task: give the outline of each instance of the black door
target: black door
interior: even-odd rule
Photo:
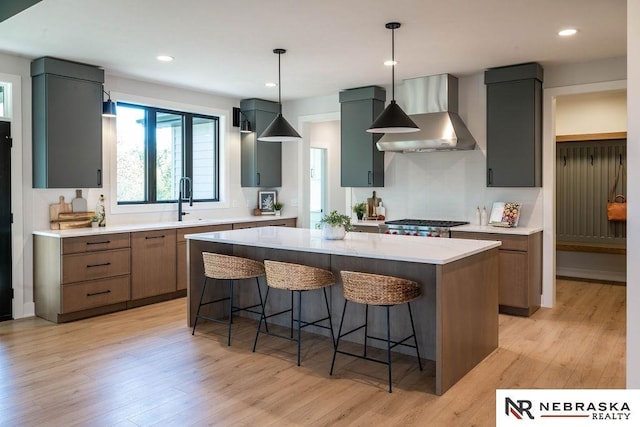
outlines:
[[[8,320],[12,319],[12,271],[11,228],[11,151],[10,124],[9,122],[0,121],[0,321]]]

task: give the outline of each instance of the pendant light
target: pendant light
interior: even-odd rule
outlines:
[[[281,75],[280,58],[282,54],[286,53],[286,49],[277,48],[272,51],[278,55],[278,96],[279,112],[277,116],[258,138],[259,141],[272,142],[293,141],[297,141],[301,139],[301,137],[297,132],[286,120],[282,115],[281,92]]]
[[[392,60],[391,64],[392,70],[392,98],[389,105],[385,109],[375,120],[367,132],[374,133],[406,133],[420,131],[419,127],[414,123],[395,101],[395,89],[394,85],[395,75],[395,62],[394,31],[402,25],[396,22],[390,22],[385,25],[386,28],[392,30]]]

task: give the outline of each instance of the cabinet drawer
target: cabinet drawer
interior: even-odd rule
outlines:
[[[111,277],[130,273],[130,248],[107,251],[101,251],[93,253],[64,255],[63,257],[62,276],[62,283],[64,284],[89,280]]]
[[[63,254],[81,253],[130,247],[129,233],[123,233],[119,234],[113,234],[67,238],[63,239],[62,246],[62,250]]]
[[[273,226],[296,227],[296,219],[294,218],[292,219],[277,219],[266,221],[258,222],[257,221],[256,226],[260,227]]]
[[[501,250],[528,251],[528,236],[522,235],[511,235],[492,233],[481,233],[471,232],[451,231],[451,237],[456,238],[483,240],[497,240],[502,242],[502,245],[498,248]]]
[[[257,223],[255,222],[245,222],[241,223],[235,223],[231,226],[233,230],[240,229],[253,228],[257,227]]]
[[[62,313],[66,313],[88,309],[107,305],[127,301],[130,299],[130,279],[128,275],[113,278],[97,280],[65,285],[62,286]]]

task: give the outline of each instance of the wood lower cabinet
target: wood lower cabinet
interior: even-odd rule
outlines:
[[[156,296],[177,291],[176,280],[176,229],[139,232],[131,233],[132,266],[131,289],[131,299],[133,300]]]
[[[212,225],[126,233],[100,234],[80,237],[58,237],[34,234],[34,295],[36,316],[55,322],[65,322],[161,301],[186,295],[188,279],[187,247],[184,235],[252,227],[273,226],[296,227],[296,218],[276,218],[263,221],[253,221],[241,223]]]
[[[529,316],[540,307],[542,287],[542,233],[538,232],[531,235],[515,235],[492,233],[463,232],[452,230],[451,237],[481,240],[499,240],[503,243],[499,250],[499,307],[501,313]]]
[[[36,315],[54,322],[62,322],[124,309],[130,297],[130,249],[129,232],[120,234],[77,237],[63,239],[38,235],[34,235],[34,286]]]

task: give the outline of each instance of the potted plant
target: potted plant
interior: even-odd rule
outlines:
[[[353,229],[350,216],[340,214],[334,210],[319,221],[318,228],[322,228],[322,235],[324,239],[331,240],[339,240],[344,238],[347,232]]]
[[[276,202],[272,204],[275,212],[276,217],[281,215],[281,210],[283,206],[283,203],[281,202]]]
[[[353,207],[353,211],[356,213],[358,220],[362,220],[364,216],[364,215],[367,211],[368,206],[366,202],[359,202],[361,203],[356,203]]]

